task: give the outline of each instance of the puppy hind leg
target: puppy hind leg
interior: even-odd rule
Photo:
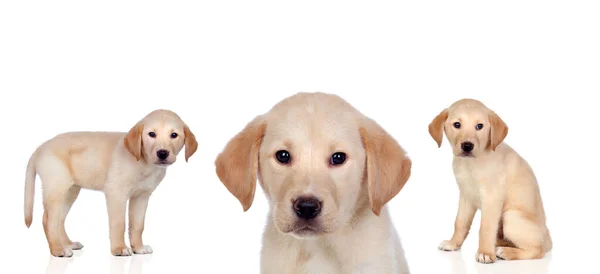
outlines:
[[[83,245],[79,242],[73,242],[68,236],[66,232],[65,225],[65,221],[68,214],[73,204],[77,198],[81,189],[81,188],[76,186],[72,186],[67,193],[65,203],[65,211],[62,219],[61,232],[61,239],[63,246],[67,247],[71,247],[71,249],[75,250],[79,250],[83,248]]]
[[[502,217],[501,220],[500,219],[498,230],[496,242],[496,247],[515,247],[515,245],[507,239],[505,238],[504,233],[504,227]]]
[[[511,242],[505,239],[498,238],[496,242],[496,246],[499,247],[515,247],[515,245]]]
[[[543,232],[537,224],[523,216],[519,211],[512,210],[505,212],[503,219],[503,229],[505,238],[508,239],[512,246],[500,246],[496,248],[496,256],[505,260],[521,260],[540,259],[544,257],[545,253],[543,247]]]
[[[61,240],[61,229],[64,225],[63,219],[66,214],[66,207],[65,200],[67,191],[59,188],[54,188],[52,193],[47,193],[44,198],[44,213],[43,224],[51,255],[58,257],[71,257],[73,254],[72,250],[70,246],[65,246]]]
[[[40,158],[37,168],[42,187],[42,195],[44,211],[43,224],[51,255],[58,257],[71,257],[73,254],[72,248],[63,244],[61,235],[63,231],[65,217],[67,213],[68,209],[67,197],[70,190],[74,183],[71,177],[69,170],[61,160],[52,156],[49,156]]]

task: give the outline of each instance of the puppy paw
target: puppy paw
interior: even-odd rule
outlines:
[[[51,255],[55,256],[56,257],[63,257],[68,258],[73,256],[73,250],[70,248],[64,248],[60,247],[62,248],[58,248],[51,250]]]
[[[450,241],[444,240],[446,241],[442,241],[438,247],[438,249],[445,251],[455,251],[460,249],[460,246]]]
[[[133,253],[136,254],[152,254],[153,252],[152,248],[148,245],[145,245],[141,247],[134,247],[133,249]]]
[[[521,258],[521,254],[522,250],[516,248],[510,247],[497,247],[496,250],[496,255],[499,259],[506,260],[517,260]]]
[[[70,246],[71,249],[74,250],[80,250],[85,246],[79,242],[72,242]]]
[[[112,248],[111,253],[115,256],[130,256],[132,255],[132,251],[131,248],[125,247],[118,247],[116,248]]]
[[[491,252],[487,252],[479,251],[476,254],[476,261],[480,263],[488,264],[493,263],[496,261],[496,254]]]

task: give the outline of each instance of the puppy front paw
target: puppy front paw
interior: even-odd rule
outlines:
[[[69,258],[73,256],[73,250],[70,248],[65,248],[59,247],[61,248],[56,248],[51,250],[51,255],[55,256],[56,257],[60,257]]]
[[[455,251],[460,249],[460,245],[457,244],[451,241],[444,240],[446,241],[442,241],[438,247],[438,249],[445,251]]]
[[[117,248],[112,248],[111,251],[112,255],[117,256],[130,256],[132,255],[132,251],[131,248],[127,247],[115,247]]]
[[[148,245],[144,245],[140,247],[134,247],[133,249],[133,253],[136,254],[152,254],[153,252],[152,248]]]
[[[72,250],[80,250],[84,247],[83,244],[82,244],[79,242],[72,242],[71,245],[70,244]]]
[[[476,258],[477,262],[486,264],[490,264],[495,262],[496,260],[496,256],[495,252],[486,252],[479,250],[476,254]]]

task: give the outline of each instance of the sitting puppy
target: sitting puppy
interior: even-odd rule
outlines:
[[[152,254],[152,249],[142,243],[142,234],[149,197],[164,177],[166,172],[166,168],[176,161],[176,157],[185,144],[185,160],[193,155],[197,148],[195,136],[177,114],[167,110],[156,110],[149,114],[135,125],[128,133],[112,132],[73,132],[61,134],[43,143],[32,155],[27,166],[25,188],[25,222],[28,228],[32,221],[35,174],[39,174],[42,184],[44,212],[43,223],[51,254],[58,257],[72,257],[73,251],[84,247],[80,243],[71,241],[65,231],[64,222],[68,212],[82,188],[105,192],[108,210],[111,253],[117,256],[130,256],[132,251],[137,254]],[[131,249],[127,247],[124,240],[125,226],[125,211],[129,199],[129,232]]]
[[[479,248],[475,259],[481,263],[493,263],[497,258],[509,260],[536,259],[542,258],[552,247],[552,241],[546,225],[546,218],[536,178],[528,163],[503,141],[508,132],[508,127],[499,116],[479,101],[471,99],[463,99],[456,102],[436,116],[429,125],[429,132],[440,148],[444,132],[453,149],[453,169],[460,192],[458,211],[455,222],[455,230],[451,239],[440,244],[439,249],[447,251],[458,250],[466,238],[476,211],[481,208],[481,224],[479,236]]]
[[[323,93],[301,93],[287,98],[277,104],[267,113],[256,117],[243,130],[230,140],[215,162],[217,175],[226,188],[240,201],[244,211],[249,209],[254,199],[257,177],[269,201],[270,211],[263,237],[261,260],[261,273],[409,273],[402,247],[385,205],[401,190],[409,178],[411,170],[411,161],[398,143],[374,121],[364,116],[340,97]]]

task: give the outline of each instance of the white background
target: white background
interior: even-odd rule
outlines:
[[[215,176],[213,161],[227,141],[255,116],[268,110],[276,102],[299,91],[320,91],[339,94],[393,134],[414,160],[411,181],[389,205],[413,273],[545,273],[594,272],[598,258],[599,156],[600,26],[599,1],[504,1],[491,3],[478,1],[349,2],[303,1],[139,1],[1,1],[0,6],[0,171],[0,273],[258,273],[260,241],[268,207],[264,195],[258,191],[252,208],[246,213]],[[28,230],[23,221],[23,194],[25,167],[29,156],[39,144],[61,132],[80,130],[126,131],[142,117],[155,108],[173,109],[186,121],[199,139],[199,150],[186,165],[182,154],[150,201],[144,238],[155,250],[153,255],[116,258],[110,255],[106,209],[102,193],[83,190],[67,219],[67,230],[72,239],[81,241],[86,247],[70,259],[50,258],[42,226],[41,188],[37,180],[33,224]],[[466,97],[478,98],[497,112],[511,128],[506,139],[532,166],[539,180],[555,249],[543,260],[482,265],[475,262],[479,214],[476,218],[470,235],[461,252],[447,253],[436,250],[439,242],[451,236],[459,193],[451,169],[451,151],[446,140],[440,150],[428,134],[427,125],[436,114],[455,100]]]

